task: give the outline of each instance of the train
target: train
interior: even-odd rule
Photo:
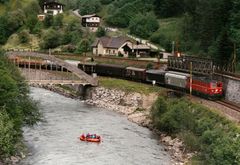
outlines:
[[[79,63],[78,68],[84,71],[88,74],[96,73],[97,75],[118,78],[125,79],[140,82],[147,83],[151,83],[155,84],[169,88],[180,91],[189,92],[191,88],[193,94],[212,100],[221,99],[224,93],[223,90],[223,81],[213,80],[207,77],[196,75],[191,75],[187,73],[172,71],[167,70],[147,69],[139,68],[128,66],[121,66],[113,64],[107,64],[85,63]]]

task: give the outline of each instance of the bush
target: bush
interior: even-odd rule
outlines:
[[[150,41],[157,44],[161,45],[167,52],[171,52],[172,50],[172,41],[163,34],[156,32],[157,33],[153,33],[150,38]]]
[[[158,22],[156,18],[153,14],[148,14],[145,16],[144,16],[140,14],[138,15],[137,15],[132,19],[129,27],[130,31],[130,33],[138,36],[144,38],[148,38],[154,32],[159,28]]]
[[[15,149],[14,145],[16,140],[14,139],[16,138],[15,135],[14,125],[12,121],[10,119],[7,113],[4,109],[0,108],[0,154],[5,157],[7,157],[13,154],[15,150]]]
[[[99,12],[102,6],[101,5],[101,4],[99,0],[82,0],[79,4],[79,10],[81,15],[91,14]]]
[[[193,151],[198,151],[201,158],[197,161],[202,161],[202,164],[214,164],[218,165],[235,164],[239,164],[240,160],[240,155],[239,157],[240,149],[240,130],[235,126],[225,119],[217,114],[203,107],[189,102],[185,100],[165,99],[160,97],[153,106],[151,111],[153,123],[154,123],[155,127],[162,131],[166,132],[175,136],[180,136],[181,139],[183,139],[187,149]]]
[[[96,33],[97,38],[98,37],[101,37],[106,35],[106,32],[104,28],[103,27],[99,27]]]
[[[56,31],[52,29],[51,29],[45,33],[43,37],[43,40],[40,46],[44,49],[55,48],[61,44],[61,38],[62,38],[61,34],[60,34]]]
[[[185,146],[188,151],[199,151],[201,147],[201,144],[199,140],[198,136],[197,136],[191,132],[189,131],[184,131],[179,134],[179,135],[181,139],[183,139]]]
[[[152,63],[148,63],[146,67],[146,69],[153,69],[154,65]]]
[[[110,3],[114,1],[112,0],[100,0],[101,3],[105,5]]]
[[[29,41],[29,32],[26,30],[24,30],[20,32],[19,31],[18,38],[21,44],[22,43],[28,43]]]
[[[90,44],[89,40],[85,39],[84,39],[80,41],[77,46],[76,53],[81,53],[79,54],[85,53],[89,51],[90,51]]]

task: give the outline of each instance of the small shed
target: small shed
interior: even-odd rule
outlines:
[[[150,54],[151,49],[148,45],[142,44],[138,44],[133,46],[134,53],[135,53],[137,57],[144,56],[149,56]]]

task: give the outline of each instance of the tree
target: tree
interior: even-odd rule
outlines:
[[[155,18],[153,14],[148,14],[145,16],[139,14],[132,20],[129,27],[130,29],[130,33],[138,36],[143,38],[147,38],[154,32],[159,28],[158,22],[156,18]]]
[[[141,0],[128,1],[126,0],[121,0],[117,1],[114,1],[112,5],[109,7],[108,14],[109,15],[106,19],[106,21],[109,25],[124,28],[128,27],[132,19],[136,17],[136,15],[140,14],[144,15],[146,14],[153,9],[153,0],[147,0],[149,1]]]
[[[101,37],[106,35],[106,32],[104,28],[103,27],[99,27],[96,33],[97,38],[98,37]]]
[[[53,25],[53,16],[51,15],[47,15],[44,20],[44,25],[47,29],[48,28]]]
[[[24,31],[19,32],[18,36],[20,43],[28,43],[29,41],[29,32],[26,30],[22,30]]]
[[[46,0],[38,0],[39,5],[43,11],[44,2],[46,2]]]
[[[8,30],[10,33],[14,33],[17,30],[22,26],[23,26],[26,19],[26,17],[24,11],[20,9],[13,11],[8,13],[7,16],[8,17],[7,22]]]
[[[216,45],[216,51],[215,58],[214,58],[217,64],[219,64],[221,70],[225,69],[223,68],[228,69],[229,67],[230,61],[233,51],[233,44],[226,29],[223,29],[218,38]]]
[[[37,1],[32,1],[28,3],[27,2],[27,6],[25,6],[23,10],[24,10],[25,14],[28,18],[29,15],[30,17],[35,16],[36,17],[39,12],[40,14],[41,9]]]
[[[99,12],[101,8],[101,4],[99,0],[83,0],[79,2],[79,10],[81,15],[83,15],[95,13]]]
[[[114,1],[112,0],[100,0],[101,3],[105,5],[108,4],[109,4]]]
[[[153,9],[155,9],[155,13],[160,17],[171,17],[180,15],[184,13],[184,0],[155,0],[154,3],[155,8]]]
[[[55,16],[53,20],[53,27],[56,29],[58,29],[62,27],[63,25],[63,15],[61,14],[59,14]]]
[[[81,54],[84,53],[86,54],[86,52],[90,51],[90,43],[88,39],[83,39],[78,43],[76,52]]]
[[[36,25],[37,23],[38,25],[38,20],[36,16],[32,15],[33,16],[30,16],[27,18],[26,23],[25,23],[27,27],[30,31],[30,33],[35,33],[33,32]]]
[[[7,20],[6,16],[0,16],[0,44],[4,44],[7,40],[10,34],[10,33],[7,27]]]
[[[62,36],[56,31],[52,29],[51,29],[46,33],[45,33],[43,37],[43,41],[40,46],[44,49],[55,48],[61,44],[61,38]]]
[[[40,33],[42,28],[43,28],[43,26],[42,22],[38,21],[35,25],[32,31],[33,34],[42,34]]]
[[[0,0],[0,3],[5,3],[9,1],[10,0]]]
[[[185,13],[184,18],[182,25],[182,40],[185,45],[184,46],[186,51],[190,51],[204,55],[208,54],[210,50],[214,50],[214,45],[222,30],[225,28],[229,29],[230,19],[230,14],[232,10],[232,6],[233,4],[232,0],[228,1],[229,0],[203,0],[199,1],[189,0],[185,0],[185,10],[184,8]]]

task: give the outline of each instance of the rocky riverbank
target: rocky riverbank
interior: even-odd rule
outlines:
[[[146,127],[152,130],[160,135],[159,143],[163,143],[165,146],[165,151],[169,152],[173,160],[173,164],[178,165],[186,163],[193,154],[185,152],[184,145],[180,139],[176,138],[172,139],[171,137],[156,131],[153,127],[150,116],[150,110],[152,105],[158,97],[157,93],[152,93],[148,95],[137,93],[126,93],[126,92],[114,89],[109,89],[102,87],[95,87],[88,90],[85,102],[90,105],[100,107],[109,110],[117,112],[124,115],[131,121],[141,126]],[[79,99],[80,97],[58,86],[44,85],[35,85],[35,87],[39,87],[47,89],[65,96],[70,98]]]
[[[150,111],[151,107],[158,97],[157,93],[152,93],[148,95],[137,93],[127,93],[119,90],[113,89],[108,89],[101,87],[97,87],[88,92],[86,103],[94,106],[101,107],[105,109],[114,111],[122,114],[127,116],[128,120],[129,120],[140,125],[146,127],[152,130],[160,135],[160,143],[163,143],[165,146],[165,150],[169,152],[173,160],[176,165],[184,164],[194,155],[191,153],[186,153],[184,145],[180,139],[176,138],[172,139],[171,137],[154,130],[151,120],[150,115]]]

